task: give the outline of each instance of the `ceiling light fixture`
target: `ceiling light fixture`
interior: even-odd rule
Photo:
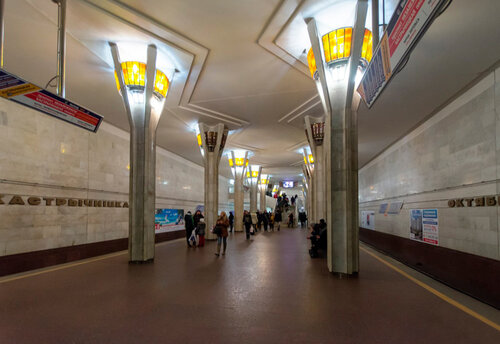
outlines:
[[[342,79],[346,68],[337,65],[338,63],[347,62],[351,54],[352,36],[352,27],[344,27],[332,31],[322,36],[322,44],[325,61],[328,65],[336,65],[333,69],[334,79]],[[360,62],[360,68],[366,68],[372,57],[372,34],[370,30],[365,29]],[[307,58],[311,76],[316,80],[319,76],[317,69],[315,57],[312,48],[308,52]]]

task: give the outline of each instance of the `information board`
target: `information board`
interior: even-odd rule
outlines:
[[[0,96],[52,116],[93,132],[97,132],[103,117],[74,103],[63,98],[26,81],[12,74],[0,69]]]
[[[371,107],[390,79],[409,53],[418,40],[425,32],[438,12],[439,9],[445,0],[400,0],[393,15],[390,20],[370,63],[358,87],[358,92],[368,107]]]

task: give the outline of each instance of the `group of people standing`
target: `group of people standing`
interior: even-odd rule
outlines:
[[[254,215],[245,210],[243,216],[243,222],[245,229],[247,241],[257,230],[274,231],[275,227],[279,231],[283,220],[282,211],[283,207],[278,207],[275,212],[257,211]],[[206,226],[202,212],[198,209],[193,216],[189,210],[185,215],[184,220],[186,233],[186,237],[188,248],[195,247],[203,247],[205,243]],[[222,255],[225,255],[227,246],[227,239],[229,232],[232,232],[234,228],[234,215],[231,211],[228,218],[226,212],[222,211],[219,216],[214,227],[210,231],[217,235],[217,247],[216,256],[220,256],[222,247]],[[293,227],[294,220],[291,212],[288,221],[288,227]]]
[[[275,213],[269,212],[264,211],[264,212],[257,211],[255,214],[255,218],[245,209],[243,216],[243,223],[245,227],[246,237],[248,241],[252,235],[257,231],[261,229],[265,231],[274,231],[275,225],[277,225],[277,230],[279,231],[282,220],[282,216],[280,210]]]
[[[186,237],[188,248],[195,247],[203,247],[205,243],[205,239],[206,225],[204,221],[204,217],[201,211],[197,210],[193,216],[189,210],[184,218]],[[220,256],[222,246],[222,255],[225,255],[227,244],[227,239],[229,230],[230,222],[225,212],[222,211],[216,222],[215,226],[211,231],[217,235],[217,250],[215,254],[216,256]]]

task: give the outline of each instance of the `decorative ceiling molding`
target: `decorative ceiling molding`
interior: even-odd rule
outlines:
[[[300,110],[309,103],[315,100],[320,96],[316,95],[315,95],[301,104],[279,119],[278,122],[282,122],[283,121],[289,117],[295,114],[292,118],[287,121],[288,124],[302,114],[306,112],[318,104],[322,103],[319,101],[314,102],[313,104],[309,106],[304,110]]]
[[[267,23],[257,41],[258,44],[267,51],[279,58],[305,75],[310,80],[310,73],[308,66],[277,44],[277,39],[296,16],[298,12],[307,0],[282,0],[273,13],[270,19]],[[287,123],[291,123],[292,121],[305,114],[316,106],[322,103],[317,99],[319,95],[316,95],[309,99],[278,120],[279,123],[287,119]],[[317,101],[309,105],[313,100]],[[307,108],[303,109],[307,104],[309,104]],[[288,119],[291,115],[292,117]]]
[[[193,58],[178,104],[179,108],[207,117],[215,119],[225,123],[229,123],[240,127],[250,123],[239,118],[190,103],[201,73],[204,69],[206,60],[210,51],[209,49],[161,23],[149,16],[117,0],[78,0],[150,36],[167,43],[186,53],[190,54]]]
[[[258,45],[304,74],[309,78],[310,74],[307,66],[276,44],[276,40],[277,38],[306,0],[282,0],[274,12],[271,18],[266,25],[263,30],[257,41]]]
[[[308,142],[309,141],[305,140],[287,148],[286,147],[286,151],[288,151],[293,152],[298,150],[304,147],[304,146],[308,146]]]

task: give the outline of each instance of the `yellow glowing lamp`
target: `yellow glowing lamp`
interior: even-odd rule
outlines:
[[[304,158],[304,162],[307,166],[307,159],[305,155]]]
[[[127,61],[121,63],[122,70],[125,84],[128,88],[143,91],[145,86],[146,64],[141,62],[135,61]],[[163,98],[166,96],[169,86],[169,81],[165,74],[161,71],[157,69],[155,75],[154,92],[158,97]],[[117,85],[118,92],[120,90],[120,86],[117,75],[115,70],[115,78]]]
[[[315,59],[314,54],[312,48],[310,48],[310,49],[307,56],[308,63],[310,72],[312,77],[315,79],[317,78],[317,68]]]
[[[197,141],[199,146],[201,147],[202,145],[202,141],[201,134],[198,134],[197,137]]]
[[[245,166],[244,165],[245,163],[245,159],[243,158],[235,158],[235,165],[239,167]]]
[[[323,36],[322,39],[324,55],[326,63],[333,63],[338,61],[342,61],[350,57],[352,40],[352,27],[346,27],[334,30]],[[367,62],[370,62],[372,57],[372,35],[371,30],[365,29],[361,58]]]
[[[260,183],[263,185],[266,185],[268,182],[268,180],[266,179],[261,179]]]
[[[309,154],[308,157],[309,163],[313,164],[314,163],[314,159],[312,154]]]
[[[231,158],[229,158],[229,166],[232,167],[234,166],[233,161],[233,159]]]
[[[247,178],[253,177],[251,178],[257,178],[258,176],[258,171],[251,171],[251,175],[249,170],[248,172],[247,170]]]

